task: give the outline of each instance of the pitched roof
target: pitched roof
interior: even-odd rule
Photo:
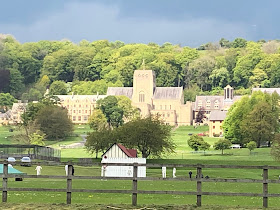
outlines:
[[[133,89],[132,87],[108,87],[107,91],[107,95],[122,96],[120,95],[126,96],[131,99],[132,99]]]
[[[156,87],[154,93],[153,98],[156,99],[181,99],[183,88],[181,87]]]
[[[122,145],[121,144],[117,144],[117,145],[128,157],[135,158],[137,157],[137,150],[133,149],[128,149]]]
[[[227,112],[225,111],[211,111],[210,115],[209,120],[212,121],[218,120],[223,121],[226,117]]]
[[[132,158],[136,158],[137,156],[137,150],[135,149],[128,149],[124,146],[123,145],[118,143],[115,143],[113,144],[103,153],[101,157],[103,157],[103,155],[107,153],[114,145],[117,145],[128,157]]]

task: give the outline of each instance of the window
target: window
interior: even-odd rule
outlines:
[[[81,113],[81,110],[79,110],[79,113]]]
[[[145,102],[145,96],[144,92],[140,92],[139,95],[139,102]]]
[[[81,121],[81,116],[78,116],[78,121]]]
[[[86,115],[85,117],[84,115],[84,119],[82,120],[87,121],[88,120]]]
[[[73,121],[76,121],[76,116],[73,116]]]
[[[87,113],[87,110],[85,110],[85,113]]]
[[[171,111],[172,107],[170,104],[170,109]]]
[[[163,112],[163,117],[165,117],[165,114]]]
[[[73,110],[73,113],[75,113],[75,110]]]
[[[168,112],[167,117],[170,117],[170,114]]]
[[[213,129],[215,129],[215,126],[213,126]]]
[[[215,121],[212,122],[215,123]]]
[[[215,109],[219,109],[219,105],[215,105],[214,107]]]

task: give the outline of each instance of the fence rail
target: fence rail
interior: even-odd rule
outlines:
[[[68,164],[68,176],[40,175],[28,175],[8,174],[8,163],[5,161],[0,161],[3,165],[3,173],[0,178],[3,178],[1,192],[2,190],[2,202],[7,202],[8,191],[37,191],[60,192],[66,192],[66,203],[71,205],[72,192],[108,193],[121,193],[132,194],[132,205],[137,206],[137,194],[166,194],[189,195],[196,195],[196,202],[197,206],[201,206],[202,201],[201,199],[203,195],[212,196],[234,196],[263,197],[263,207],[268,208],[268,197],[280,197],[280,194],[268,192],[268,183],[280,183],[280,180],[268,180],[268,170],[280,169],[280,166],[248,166],[226,165],[212,165],[190,164],[135,164],[128,164],[106,163],[106,165],[129,166],[133,166],[133,177],[106,177],[109,180],[132,180],[132,186],[131,190],[113,190],[91,189],[72,189],[72,179],[102,179],[105,177],[98,176],[72,176],[72,171],[73,163],[69,162],[59,164]],[[196,168],[197,172],[197,178],[171,178],[149,177],[137,177],[138,166],[145,166],[148,168],[153,168],[165,166],[168,167],[181,167]],[[207,178],[202,178],[202,168],[220,168],[243,169],[263,169],[263,179],[241,179]],[[263,187],[263,193],[244,193],[222,192],[210,192],[202,191],[202,182],[217,182],[240,183],[262,183]],[[160,191],[138,190],[138,181],[142,181],[144,180],[151,180],[158,181],[156,180],[173,181],[196,181],[196,191]],[[36,188],[8,188],[8,178],[24,178],[59,179],[67,179],[67,184],[66,188],[62,189]],[[41,165],[55,165],[52,163],[41,163]],[[100,163],[93,163],[92,165],[100,166]]]

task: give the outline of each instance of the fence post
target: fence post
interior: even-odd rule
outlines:
[[[202,185],[201,181],[199,181],[202,177],[202,170],[201,165],[198,165],[197,168],[197,180],[198,178],[197,183],[197,206],[200,207],[201,205],[201,199]]]
[[[265,166],[264,165],[263,172],[263,207],[266,208],[268,207],[268,196],[267,198],[268,190],[268,168]]]
[[[8,177],[7,179],[8,171],[8,163],[6,160],[3,165],[3,179],[2,188],[3,186],[2,195],[2,202],[7,202],[7,191]]]
[[[132,189],[133,193],[132,194],[132,205],[135,206],[137,205],[137,179],[138,169],[138,165],[135,165],[138,163],[133,163],[133,176]]]
[[[72,183],[72,177],[73,173],[72,175],[73,166],[72,164],[68,164],[68,168],[67,179],[67,204],[71,204],[71,199]]]

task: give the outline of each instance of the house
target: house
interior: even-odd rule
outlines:
[[[28,103],[27,102],[23,102],[19,100],[17,103],[13,103],[13,105],[11,111],[11,120],[12,124],[17,124],[22,123],[21,116],[25,111],[27,107]]]
[[[101,164],[102,162],[101,175],[103,177],[132,177],[133,175],[133,166],[113,166],[107,165],[110,163],[117,163],[122,164],[120,163],[134,164],[132,163],[146,164],[146,159],[144,158],[137,158],[137,150],[133,149],[129,149],[120,144],[116,143],[107,149],[107,151],[102,155],[102,159]],[[137,173],[138,177],[146,177],[146,166],[139,166],[138,169]]]
[[[228,112],[224,111],[216,110],[217,111],[212,111],[209,118],[209,137],[218,137],[223,135],[223,133],[222,124],[226,117],[226,113]]]
[[[7,125],[11,123],[11,110],[6,111],[8,112],[2,113],[0,111],[0,126],[3,125]]]
[[[183,87],[156,87],[156,76],[154,71],[150,70],[135,70],[133,78],[133,87],[109,87],[107,91],[107,95],[112,95],[117,96],[122,95],[126,96],[131,99],[132,105],[138,108],[140,112],[143,117],[151,115],[160,115],[163,121],[167,124],[176,126],[187,125],[192,125],[192,103],[190,102],[184,103]]]
[[[195,120],[197,113],[198,115],[199,110],[204,109],[205,113],[205,118],[203,121],[203,123],[209,124],[209,120],[211,112],[215,111],[219,111],[224,110],[222,111],[227,111],[233,103],[241,98],[243,96],[234,96],[234,89],[229,85],[227,85],[224,89],[224,95],[208,96],[196,96],[196,99],[194,104],[193,113],[193,119]]]

